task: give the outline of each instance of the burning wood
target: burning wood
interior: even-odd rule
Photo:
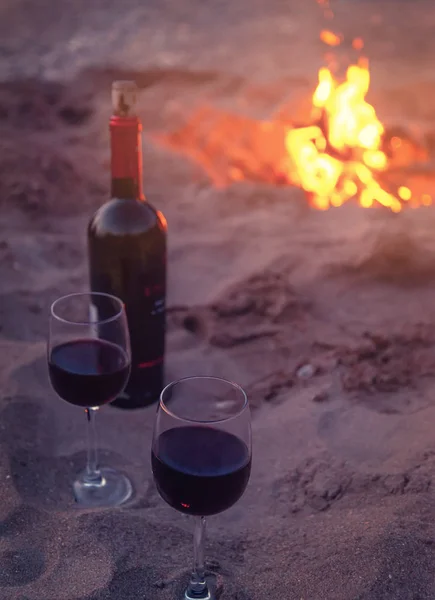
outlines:
[[[301,126],[282,116],[284,111],[269,121],[258,121],[208,108],[201,108],[184,127],[172,133],[156,136],[159,142],[185,154],[202,166],[216,186],[225,186],[233,182],[247,180],[264,182],[279,185],[295,185],[304,189],[311,204],[321,210],[339,206],[355,198],[361,206],[368,208],[379,204],[399,213],[404,206],[432,205],[432,197],[421,182],[433,177],[433,171],[427,169],[429,153],[424,144],[411,139],[405,134],[387,130],[378,117],[375,109],[366,99],[370,83],[369,65],[366,58],[361,57],[355,63],[350,65],[343,80],[339,81],[333,74],[332,68],[322,67],[318,74],[318,84],[313,94],[310,122]],[[321,33],[321,40],[330,46],[338,46],[342,39],[331,31],[326,30]],[[363,47],[363,41],[358,37],[352,44],[359,52]]]

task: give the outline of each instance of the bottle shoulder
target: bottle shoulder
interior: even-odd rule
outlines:
[[[129,234],[142,233],[148,230],[155,230],[160,231],[164,235],[166,231],[166,221],[161,212],[156,210],[149,202],[140,200],[112,198],[98,209],[91,219],[88,226],[88,233],[100,234],[104,233],[109,234],[111,233],[116,234],[125,233]]]

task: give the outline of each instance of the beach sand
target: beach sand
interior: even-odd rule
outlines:
[[[223,189],[213,187],[200,166],[156,142],[156,135],[183,126],[193,108],[206,105],[255,118],[269,118],[284,101],[298,108],[313,90],[324,50],[317,37],[324,23],[314,1],[205,3],[186,0],[151,2],[101,0],[90,2],[3,0],[0,10],[0,479],[0,600],[171,600],[179,597],[189,577],[193,522],[165,505],[155,489],[150,468],[150,445],[156,407],[129,413],[107,406],[98,415],[101,462],[124,470],[134,480],[135,496],[124,508],[84,511],[74,505],[70,483],[85,463],[85,416],[56,397],[47,380],[46,344],[49,304],[59,295],[88,289],[85,237],[87,220],[109,195],[108,125],[111,79],[135,77],[141,89],[139,112],[144,124],[144,172],[146,197],[167,216],[169,232],[169,271],[167,380],[195,374],[219,375],[236,381],[246,388],[252,407],[253,469],[247,492],[234,508],[208,520],[207,569],[222,600],[422,600],[435,598],[435,376],[435,210],[430,207],[398,214],[349,206],[326,212],[311,211],[301,190],[246,182]],[[433,73],[435,11],[428,1],[362,2],[336,3],[336,28],[349,37],[364,36],[373,76],[372,100],[386,123],[432,133],[435,119],[435,79]]]

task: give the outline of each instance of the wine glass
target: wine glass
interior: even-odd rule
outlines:
[[[112,401],[122,392],[127,383],[130,370],[130,345],[126,314],[123,303],[112,295],[100,293],[74,293],[58,299],[52,304],[49,321],[49,331],[47,348],[49,375],[52,386],[60,398],[70,403],[84,408],[88,425],[87,465],[85,471],[80,474],[73,485],[76,502],[83,507],[99,507],[116,506],[126,501],[132,495],[132,485],[125,475],[111,468],[100,468],[98,464],[95,419],[99,407]]]
[[[204,558],[205,517],[224,511],[238,501],[244,492],[249,479],[251,467],[251,437],[250,414],[247,396],[240,386],[220,378],[204,376],[183,378],[170,384],[162,391],[156,417],[151,456],[154,479],[161,497],[171,506],[181,512],[196,516],[194,536],[194,560],[192,576],[184,597],[186,600],[211,599],[212,595],[205,578]]]

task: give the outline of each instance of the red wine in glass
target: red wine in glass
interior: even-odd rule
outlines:
[[[181,512],[195,516],[194,551],[194,562],[191,579],[184,595],[184,600],[212,600],[213,592],[205,576],[204,559],[205,517],[222,512],[237,502],[245,491],[251,471],[251,432],[250,413],[247,397],[241,386],[217,377],[197,376],[181,379],[170,384],[162,391],[156,417],[151,455],[152,467],[155,483],[162,498],[171,506]]]
[[[231,433],[212,427],[189,426],[167,429],[157,439],[152,454],[152,466],[156,485],[160,494],[167,503],[177,510],[192,515],[207,516],[219,513],[229,508],[239,500],[243,493],[249,480],[251,465],[250,453],[244,441]]]
[[[128,325],[124,304],[119,298],[108,294],[80,292],[58,298],[51,306],[47,344],[47,354],[49,377],[54,390],[60,398],[69,403],[85,409],[88,432],[87,457],[86,469],[73,481],[74,498],[81,507],[113,507],[124,503],[131,497],[133,490],[130,480],[126,475],[113,468],[99,466],[95,422],[96,415],[100,407],[114,400],[123,390],[127,383],[130,370],[131,357]]]
[[[79,339],[57,345],[52,348],[48,362],[51,384],[58,395],[64,400],[72,404],[86,408],[101,406],[110,402],[122,391],[128,379],[129,371],[129,360],[124,350],[119,346],[109,341],[98,339]]]

